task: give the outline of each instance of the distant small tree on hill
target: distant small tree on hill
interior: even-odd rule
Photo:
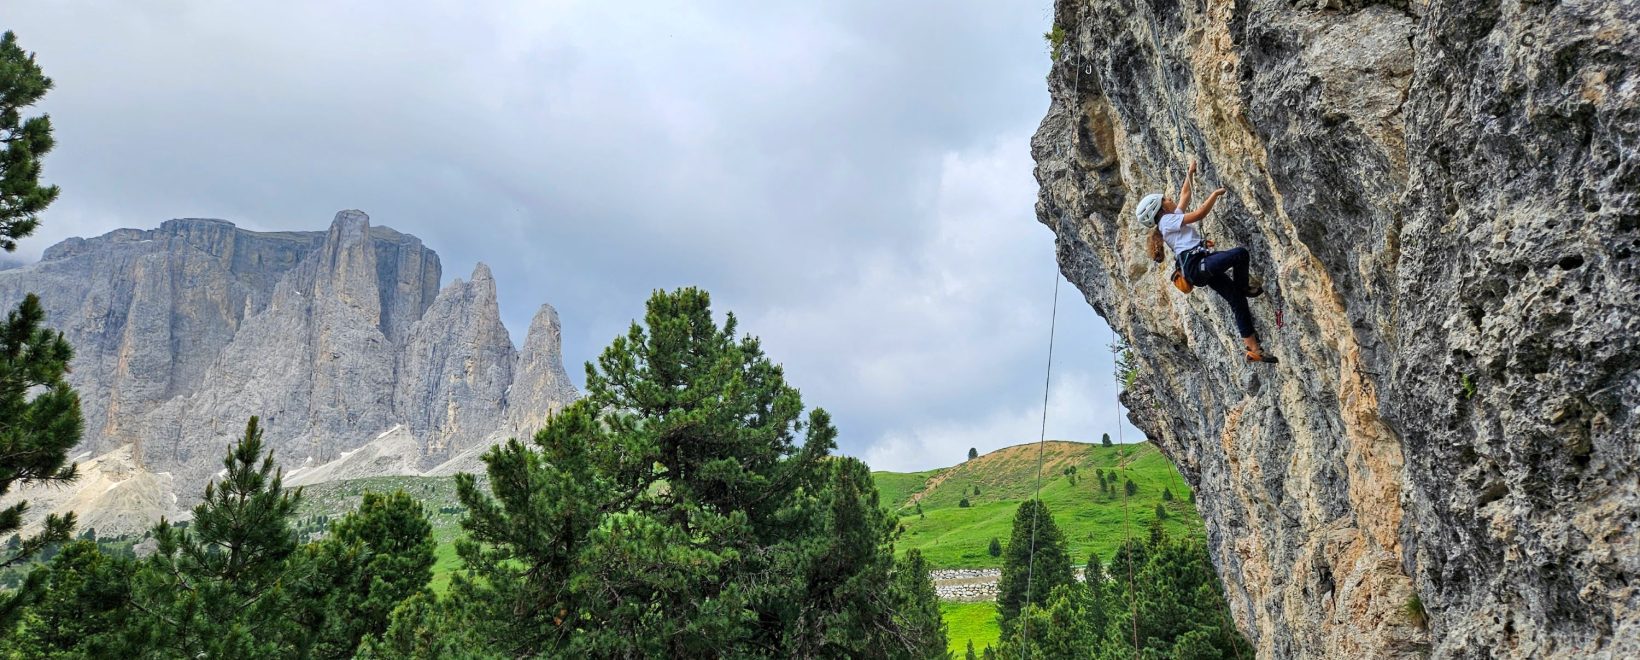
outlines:
[[[1166,511],[1163,505],[1159,503],[1155,507],[1155,515],[1157,519],[1166,519],[1167,515]]]
[[[978,457],[978,453],[976,448],[971,447],[968,451],[967,458],[968,456],[968,460],[972,460]]]
[[[1174,501],[1174,497],[1170,490],[1165,487],[1162,495],[1162,499],[1169,502]]]
[[[971,505],[970,501],[965,497],[959,501],[959,508],[969,508]]]
[[[989,544],[988,553],[993,557],[1000,557],[1002,553],[1002,545],[997,537],[992,537]]]
[[[1103,433],[1101,442],[1103,446],[1109,447],[1113,444],[1110,437],[1108,433]]]
[[[1136,494],[1138,489],[1137,485],[1131,479],[1127,479],[1124,485],[1125,492],[1128,496],[1132,496]]]

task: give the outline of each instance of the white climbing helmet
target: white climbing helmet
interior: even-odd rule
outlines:
[[[1154,225],[1161,208],[1163,197],[1162,193],[1153,193],[1143,197],[1136,207],[1135,214],[1142,228],[1148,228]]]

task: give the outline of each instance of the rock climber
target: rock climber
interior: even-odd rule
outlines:
[[[1247,361],[1276,364],[1277,358],[1264,354],[1258,339],[1247,299],[1263,294],[1262,286],[1249,285],[1249,252],[1241,247],[1223,251],[1212,251],[1212,242],[1204,240],[1197,227],[1226,191],[1223,187],[1212,191],[1202,205],[1189,212],[1192,185],[1198,164],[1192,160],[1175,201],[1159,193],[1148,194],[1139,203],[1135,213],[1141,225],[1151,227],[1147,248],[1153,261],[1160,263],[1163,258],[1163,244],[1172,249],[1181,273],[1190,285],[1210,287],[1229,304],[1237,329],[1245,344]]]

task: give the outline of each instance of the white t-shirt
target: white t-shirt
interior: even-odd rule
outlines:
[[[1179,212],[1162,215],[1158,223],[1158,227],[1164,240],[1176,255],[1196,247],[1202,244],[1203,239],[1197,230],[1195,224],[1185,224],[1184,219],[1184,213]]]

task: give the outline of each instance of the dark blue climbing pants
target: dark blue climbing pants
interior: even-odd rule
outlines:
[[[1223,297],[1231,308],[1237,329],[1242,338],[1255,337],[1254,325],[1246,295],[1249,282],[1249,254],[1245,248],[1238,248],[1214,252],[1203,258],[1199,266],[1200,272],[1197,279]]]

